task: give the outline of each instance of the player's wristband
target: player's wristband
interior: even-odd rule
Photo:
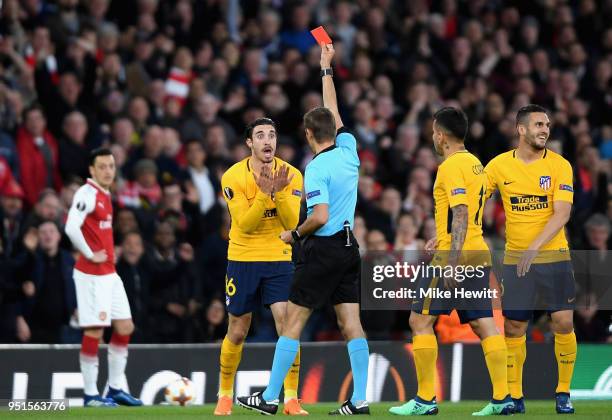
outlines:
[[[320,74],[321,77],[328,75],[333,77],[333,69],[331,68],[324,68],[326,69],[321,69]]]
[[[297,229],[296,230],[292,230],[291,233],[293,240],[297,242],[298,241],[302,238],[301,237]]]

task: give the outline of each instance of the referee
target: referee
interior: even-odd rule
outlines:
[[[321,45],[321,72],[323,87],[324,108],[315,108],[304,116],[304,126],[308,143],[315,155],[306,168],[304,181],[308,213],[307,219],[296,230],[283,232],[280,238],[288,244],[305,238],[298,257],[281,337],[277,342],[269,384],[265,391],[238,398],[238,403],[244,407],[266,414],[275,414],[283,381],[298,351],[300,334],[313,310],[321,307],[330,301],[334,305],[339,327],[347,342],[354,384],[354,390],[351,399],[344,402],[341,407],[330,413],[343,415],[370,414],[366,396],[369,351],[360,320],[359,296],[360,258],[356,241],[351,230],[353,224],[357,195],[359,160],[357,153],[355,137],[344,128],[338,110],[331,63],[334,53],[333,44]]]

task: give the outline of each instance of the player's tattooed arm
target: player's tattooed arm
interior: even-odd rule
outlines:
[[[452,214],[451,237],[451,249],[449,262],[454,263],[458,263],[459,256],[464,244],[468,226],[468,207],[464,204],[460,204],[451,208]]]

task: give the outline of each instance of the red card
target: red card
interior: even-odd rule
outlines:
[[[332,44],[332,40],[327,33],[323,27],[324,26],[320,26],[310,31],[312,35],[313,36],[319,45],[324,44]]]

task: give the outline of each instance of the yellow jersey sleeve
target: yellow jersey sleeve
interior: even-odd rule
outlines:
[[[253,204],[249,206],[249,202],[244,192],[243,188],[232,173],[226,173],[222,176],[222,187],[224,198],[227,203],[232,221],[243,231],[247,233],[253,232],[258,226],[262,219],[262,215],[266,208],[266,204],[269,196],[258,190]]]
[[[282,191],[275,193],[275,200],[278,216],[284,229],[289,230],[295,229],[299,220],[300,204],[302,196],[303,182],[303,175],[296,169],[290,166],[290,176],[293,175],[291,181],[287,187]]]
[[[490,198],[498,187],[497,184],[497,177],[495,165],[495,160],[491,160],[484,169],[484,171],[486,178],[486,198]]]
[[[573,203],[573,173],[572,168],[568,161],[563,158],[558,168],[557,178],[556,176],[553,197],[553,201],[565,201]]]
[[[468,200],[467,187],[464,175],[459,165],[446,165],[442,168],[441,179],[442,183],[449,202],[449,207],[452,208],[461,204],[468,205]]]

